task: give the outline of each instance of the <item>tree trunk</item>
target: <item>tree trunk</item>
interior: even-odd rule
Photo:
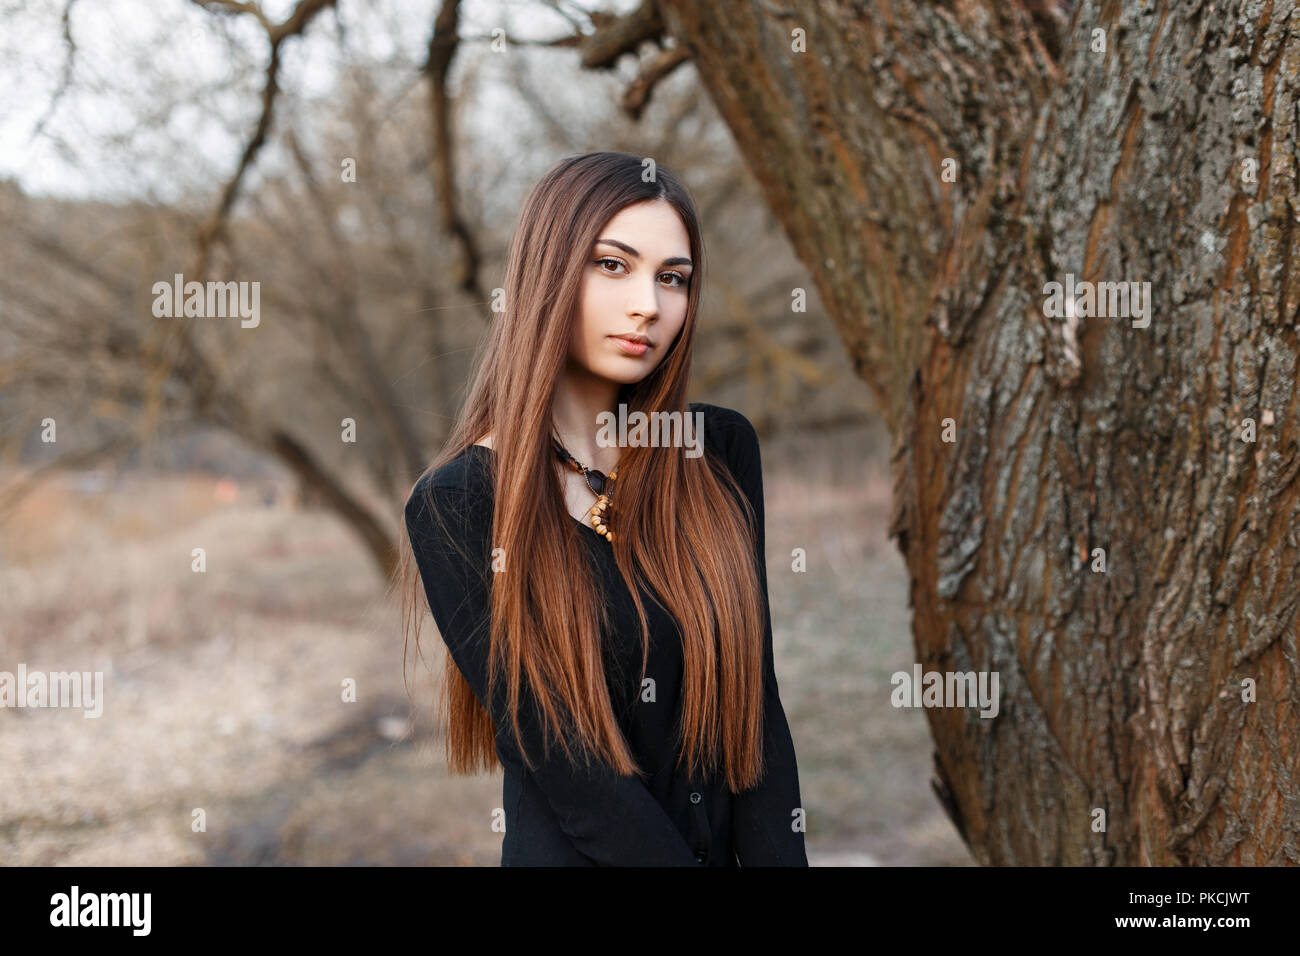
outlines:
[[[895,437],[895,536],[910,573],[916,655],[926,671],[998,671],[1001,709],[992,720],[964,707],[928,708],[941,793],[976,858],[984,864],[1271,864],[1300,862],[1300,655],[1296,640],[1300,574],[1300,495],[1296,388],[1298,283],[1291,283],[1290,247],[1297,200],[1295,122],[1300,71],[1300,16],[1291,0],[1076,3],[1017,0],[765,3],[658,0],[668,29],[687,49],[817,287]],[[1149,324],[1114,309],[1061,317],[1046,306],[1046,283],[1070,281],[1150,283]],[[956,160],[955,182],[943,180],[944,159]]]

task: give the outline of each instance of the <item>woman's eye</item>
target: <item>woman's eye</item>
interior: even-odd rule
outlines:
[[[617,259],[605,257],[592,261],[596,265],[604,267],[607,274],[617,274],[617,269],[623,267],[624,263]],[[667,277],[676,280],[670,283],[670,288],[684,288],[687,284],[687,278],[676,272],[666,272],[659,276],[661,281]]]

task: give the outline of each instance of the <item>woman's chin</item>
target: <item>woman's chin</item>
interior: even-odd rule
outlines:
[[[592,370],[593,374],[610,382],[619,385],[634,385],[643,380],[652,369],[648,366],[640,367],[611,367],[607,364],[602,364]]]

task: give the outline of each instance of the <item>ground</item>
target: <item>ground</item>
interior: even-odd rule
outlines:
[[[267,504],[255,489],[194,476],[125,477],[119,482],[65,474],[45,482],[0,529],[0,671],[104,671],[104,713],[99,719],[60,709],[0,708],[0,863],[32,865],[373,864],[498,865],[502,835],[490,826],[501,792],[501,774],[451,778],[445,770],[442,737],[428,716],[438,638],[430,618],[422,632],[426,660],[406,662],[414,714],[404,686],[399,618],[373,565],[345,527],[327,513]],[[885,536],[889,484],[881,461],[815,444],[799,449],[764,447],[768,553],[778,678],[798,754],[811,865],[974,865],[929,788],[932,749],[923,712],[891,707],[889,674],[912,667],[905,575],[900,558]],[[806,549],[807,572],[791,570],[792,549]],[[205,573],[192,571],[194,548],[204,548]],[[347,680],[356,681],[356,702],[342,700]]]

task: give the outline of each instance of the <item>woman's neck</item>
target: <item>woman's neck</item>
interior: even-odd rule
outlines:
[[[567,450],[587,467],[607,473],[619,460],[621,449],[617,447],[600,447],[597,442],[597,432],[600,427],[596,417],[602,412],[617,412],[616,405],[620,388],[617,383],[595,376],[571,364],[561,374],[557,383],[552,412],[552,418],[555,430]]]

